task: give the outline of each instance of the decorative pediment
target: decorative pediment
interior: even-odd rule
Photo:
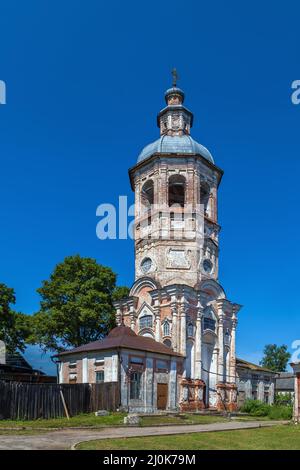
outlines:
[[[154,316],[154,312],[152,308],[145,302],[143,302],[140,308],[137,313],[138,318],[149,315]]]

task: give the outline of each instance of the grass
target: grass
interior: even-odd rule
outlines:
[[[28,429],[47,428],[58,429],[72,427],[105,427],[109,426],[122,425],[125,413],[110,413],[108,416],[96,417],[94,413],[88,414],[81,414],[70,418],[70,421],[66,418],[41,419],[33,420],[0,420],[0,429],[7,428],[22,429],[26,428]]]
[[[100,417],[96,417],[94,413],[77,415],[67,420],[67,418],[46,419],[28,420],[0,420],[0,434],[6,429],[17,430],[59,429],[74,427],[86,427],[101,428],[113,426],[120,426],[124,425],[123,420],[127,413],[119,413],[111,413],[107,416]],[[181,424],[207,424],[217,422],[223,422],[227,419],[220,416],[214,416],[182,414],[178,415],[145,416],[141,418],[141,426],[147,426]]]
[[[300,426],[296,426],[291,424],[264,428],[219,432],[211,432],[187,434],[136,438],[108,439],[84,442],[77,446],[77,450],[300,450]]]

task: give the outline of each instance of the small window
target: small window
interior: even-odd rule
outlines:
[[[139,325],[140,329],[149,327],[152,328],[153,324],[153,320],[152,315],[146,315],[141,317],[140,316]]]
[[[170,340],[168,339],[167,339],[163,341],[163,344],[168,347],[171,348],[172,348],[172,344]]]
[[[212,309],[213,308],[207,307],[204,312],[204,316],[203,323],[204,330],[208,330],[207,329],[211,330],[215,332],[216,326],[216,322],[215,315]]]
[[[135,372],[131,375],[130,388],[130,399],[136,399],[136,400],[140,399],[141,391],[141,380],[142,374],[139,372]]]
[[[104,371],[97,371],[96,374],[96,383],[103,383],[104,381]]]
[[[133,364],[136,364],[143,365],[143,358],[139,357],[131,357],[130,361],[132,365]]]
[[[216,323],[217,322],[213,319],[204,317],[204,330],[210,329],[209,330],[215,331]]]
[[[189,323],[188,325],[187,332],[189,337],[192,337],[194,334],[194,327],[192,323]]]
[[[72,382],[76,382],[77,380],[77,374],[71,373],[69,375],[69,381]]]
[[[162,371],[166,371],[168,369],[168,365],[166,361],[161,360],[157,360],[156,362],[156,366],[157,370]]]
[[[69,362],[69,368],[76,368],[77,366],[77,361],[71,361],[73,362]]]
[[[230,346],[230,338],[231,340],[229,331],[227,328],[224,338],[224,343],[226,346]]]
[[[100,357],[96,357],[95,360],[95,365],[104,365],[104,356],[98,356]]]
[[[163,325],[163,335],[165,336],[169,336],[170,334],[170,325],[169,321],[165,321]]]

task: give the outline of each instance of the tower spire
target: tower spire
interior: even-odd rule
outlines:
[[[172,73],[173,80],[172,85],[175,89],[177,86],[177,81],[179,77],[177,71],[177,69],[175,68],[173,68],[171,73]]]

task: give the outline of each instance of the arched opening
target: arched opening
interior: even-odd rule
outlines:
[[[185,193],[186,181],[183,175],[173,175],[169,178],[168,193],[168,201],[169,207],[176,205],[182,207],[184,207],[185,201]]]
[[[148,215],[147,224],[150,225],[151,223],[151,210],[154,203],[154,184],[152,180],[147,180],[144,184],[141,191],[141,210],[143,215]]]
[[[192,322],[189,322],[187,326],[187,336],[189,337],[193,337],[194,335],[194,326]]]
[[[204,311],[203,326],[204,330],[210,330],[214,332],[215,332],[216,328],[216,317],[212,308],[211,307],[207,307]]]
[[[144,328],[152,328],[153,326],[153,316],[151,315],[143,315],[145,316],[141,316],[139,320],[139,328],[140,330]]]
[[[163,335],[166,336],[170,336],[170,324],[168,320],[166,320],[163,324]]]
[[[200,194],[200,203],[203,207],[204,213],[206,216],[210,216],[210,188],[208,184],[206,183],[201,183]]]
[[[172,348],[172,345],[171,340],[167,339],[163,341],[163,344],[168,347],[171,348]]]
[[[151,332],[147,331],[143,333],[142,336],[144,337],[148,337],[154,339],[154,336]]]

